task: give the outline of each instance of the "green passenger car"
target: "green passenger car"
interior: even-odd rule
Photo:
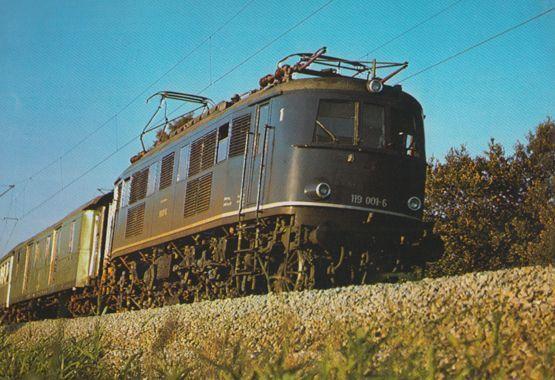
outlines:
[[[12,271],[13,255],[9,254],[0,259],[0,310],[9,306],[10,300],[9,296],[10,294],[10,290]]]
[[[98,197],[71,213],[61,220],[27,240],[19,244],[6,255],[0,262],[0,310],[15,304],[20,304],[26,301],[49,298],[63,294],[69,294],[71,291],[91,285],[100,275],[103,248],[102,239],[105,227],[106,206],[99,200],[104,197]]]

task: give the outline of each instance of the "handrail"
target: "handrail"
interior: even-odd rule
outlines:
[[[250,141],[250,137],[251,133],[250,131],[247,131],[245,139],[245,145],[243,161],[241,180],[241,184],[240,191],[239,200],[238,221],[240,222],[241,220],[242,212],[244,201],[244,186],[246,174],[246,169],[248,157],[248,149]]]
[[[268,129],[272,128],[269,124],[265,124],[264,130],[263,143],[263,147],[259,173],[256,206],[256,219],[258,223],[259,212],[261,200],[262,188],[264,184],[265,166],[266,166],[265,162],[267,150],[268,140],[267,142]]]

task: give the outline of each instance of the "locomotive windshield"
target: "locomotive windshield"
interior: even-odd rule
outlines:
[[[390,117],[386,117],[386,110],[382,105],[346,100],[326,100],[322,99],[319,103],[313,139],[314,143],[350,147],[354,146],[363,148],[395,150],[404,155],[415,157],[423,155],[422,120],[420,116],[410,109],[394,108],[388,108]],[[389,118],[389,123],[386,129],[386,122]]]
[[[319,105],[314,137],[314,143],[321,143],[351,146],[355,145],[368,148],[382,148],[384,145],[385,135],[384,108],[377,105],[365,103],[362,104],[362,116],[360,122],[358,117],[361,104],[358,102],[350,101],[328,100],[321,100]]]
[[[385,144],[385,116],[384,107],[372,104],[364,103],[362,110],[362,121],[359,134],[360,138],[359,144],[364,147],[379,149],[377,148],[383,148]]]
[[[347,101],[321,100],[320,102],[316,124],[315,142],[322,143],[353,144],[355,125],[355,102]]]

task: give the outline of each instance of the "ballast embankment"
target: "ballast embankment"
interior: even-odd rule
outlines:
[[[395,284],[381,284],[278,294],[212,301],[78,319],[34,322],[8,329],[7,339],[20,347],[26,347],[56,334],[68,337],[82,337],[100,330],[106,351],[103,361],[119,369],[134,360],[145,377],[156,376],[160,368],[185,368],[187,373],[211,377],[220,371],[254,371],[283,356],[280,367],[299,365],[307,371],[314,369],[317,363],[341,363],[355,351],[366,367],[365,374],[416,375],[426,372],[441,377],[465,374],[470,377],[502,374],[510,378],[540,378],[554,370],[555,325],[554,268],[550,266],[520,268]]]

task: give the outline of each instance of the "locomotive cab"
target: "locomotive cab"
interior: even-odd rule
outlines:
[[[296,85],[301,89],[282,96],[278,107],[282,107],[279,112],[288,116],[288,123],[278,123],[277,129],[283,128],[279,138],[290,142],[290,159],[282,158],[288,163],[289,171],[287,178],[290,199],[297,201],[296,220],[298,224],[314,226],[313,240],[320,244],[355,244],[367,245],[376,240],[393,241],[416,239],[421,230],[422,209],[425,175],[425,154],[422,109],[419,103],[411,96],[402,91],[400,86],[386,86],[378,93],[368,92],[366,80],[349,78],[298,79]]]

